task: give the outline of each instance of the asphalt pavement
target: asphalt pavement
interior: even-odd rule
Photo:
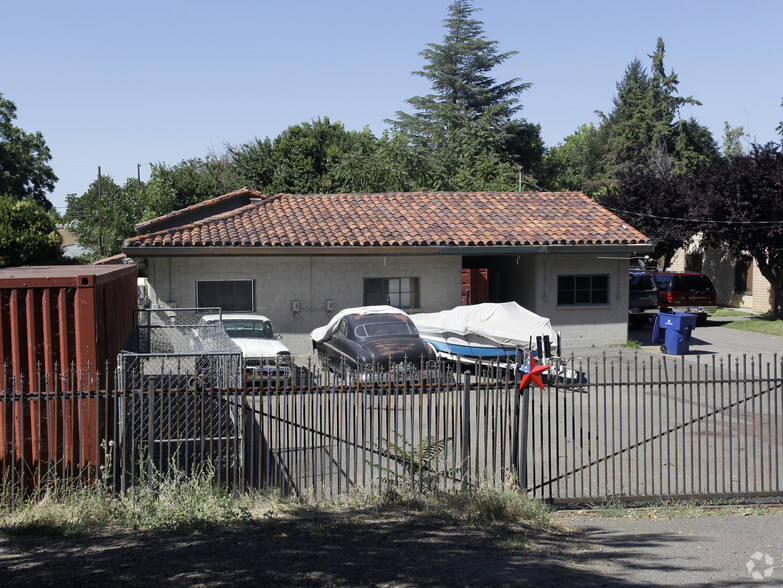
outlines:
[[[739,320],[749,320],[745,317],[719,317],[708,319],[705,325],[697,325],[691,334],[688,351],[684,357],[693,361],[706,356],[714,355],[723,357],[728,356],[755,355],[762,354],[766,360],[771,361],[776,353],[779,360],[783,354],[783,337],[762,334],[725,327],[727,323]],[[640,328],[629,328],[628,340],[640,342],[639,354],[643,356],[662,356],[661,344],[652,342],[653,328],[651,324]],[[596,357],[604,353],[614,356],[620,353],[626,354],[633,353],[634,349],[617,345],[606,348],[589,347],[564,349],[566,355],[572,353],[577,357]]]
[[[575,544],[569,568],[579,572],[574,585],[634,586],[783,586],[783,510],[748,509],[744,513],[680,518],[659,518],[655,516],[624,518],[602,516],[594,513],[558,512],[559,519],[568,527],[579,532],[581,540]]]
[[[736,514],[691,518],[621,518],[601,516],[590,512],[582,513],[564,512],[559,514],[566,524],[582,533],[585,542],[571,560],[586,585],[621,586],[783,586],[783,511],[775,510],[767,513]],[[757,356],[761,354],[766,362],[777,356],[777,365],[783,357],[783,337],[761,334],[724,327],[729,322],[748,319],[744,317],[709,318],[706,324],[697,326],[692,332],[688,352],[681,357],[686,361],[711,361],[710,356],[726,357]],[[597,357],[605,353],[611,358],[637,353],[642,357],[661,357],[660,343],[652,343],[653,327],[649,325],[638,329],[629,329],[629,339],[641,343],[639,350],[625,347],[565,349],[566,354],[573,353],[576,358]]]

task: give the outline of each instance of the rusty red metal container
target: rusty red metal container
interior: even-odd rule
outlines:
[[[62,465],[64,471],[95,463],[100,441],[108,435],[108,406],[102,406],[99,400],[101,389],[112,385],[116,356],[124,345],[132,327],[132,312],[137,304],[137,269],[135,265],[82,265],[78,266],[43,266],[0,269],[0,350],[4,367],[0,401],[0,438],[4,470],[12,463],[30,472],[45,463]]]

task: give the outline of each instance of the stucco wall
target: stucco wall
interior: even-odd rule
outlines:
[[[363,304],[363,279],[371,277],[420,277],[421,312],[434,312],[460,305],[462,257],[458,256],[356,256],[336,257],[314,256],[271,256],[241,257],[196,257],[148,258],[147,265],[152,303],[162,306],[192,307],[196,305],[196,280],[254,279],[256,312],[270,317],[293,353],[309,352],[309,331],[328,322],[335,311]],[[549,317],[554,328],[561,332],[565,348],[622,344],[627,340],[628,264],[625,260],[602,259],[598,254],[546,254],[496,257],[490,261],[496,301],[514,301],[540,315]],[[559,275],[585,275],[609,274],[609,304],[597,306],[557,306],[557,279]],[[327,312],[326,300],[334,300],[334,312]],[[292,311],[292,300],[299,301],[300,309],[297,314]]]
[[[255,286],[255,312],[269,317],[288,346],[296,353],[306,352],[298,348],[309,343],[308,337],[298,337],[328,322],[334,313],[344,308],[363,305],[363,279],[374,277],[420,277],[421,311],[432,312],[459,305],[461,289],[461,258],[457,256],[424,257],[408,256],[348,256],[344,257],[298,256],[217,257],[148,258],[147,271],[153,295],[152,303],[162,306],[192,307],[196,305],[196,280],[213,280],[253,279]],[[334,312],[326,312],[326,300],[334,300]],[[299,301],[299,313],[292,312],[293,300]]]
[[[537,267],[538,283],[535,293],[536,298],[534,307],[537,314],[549,317],[554,328],[561,332],[564,349],[567,353],[569,347],[584,347],[613,345],[626,343],[628,334],[628,261],[624,259],[604,259],[598,254],[560,255],[550,254],[536,257]],[[558,275],[609,275],[609,299],[606,305],[589,306],[585,305],[563,306],[557,304],[557,285]]]

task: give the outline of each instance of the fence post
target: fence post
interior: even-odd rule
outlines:
[[[464,377],[463,400],[462,414],[463,412],[461,436],[461,445],[462,451],[461,455],[462,467],[465,468],[462,478],[461,489],[463,491],[467,490],[469,478],[471,477],[471,462],[470,457],[471,453],[470,400],[470,374],[465,372]]]
[[[526,489],[528,482],[527,459],[529,418],[530,388],[528,385],[523,392],[516,392],[515,411],[515,419],[517,433],[521,429],[521,441],[515,440],[514,448],[519,452],[517,464],[519,475],[519,486],[520,490]],[[520,408],[520,395],[521,397],[521,411]]]

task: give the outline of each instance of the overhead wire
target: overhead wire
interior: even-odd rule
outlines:
[[[783,224],[783,220],[763,221],[725,221],[706,219],[700,219],[655,215],[633,211],[631,211],[604,206],[605,209],[620,214],[627,214],[647,218],[691,223],[708,224],[741,225],[757,225],[762,226],[779,225]]]

